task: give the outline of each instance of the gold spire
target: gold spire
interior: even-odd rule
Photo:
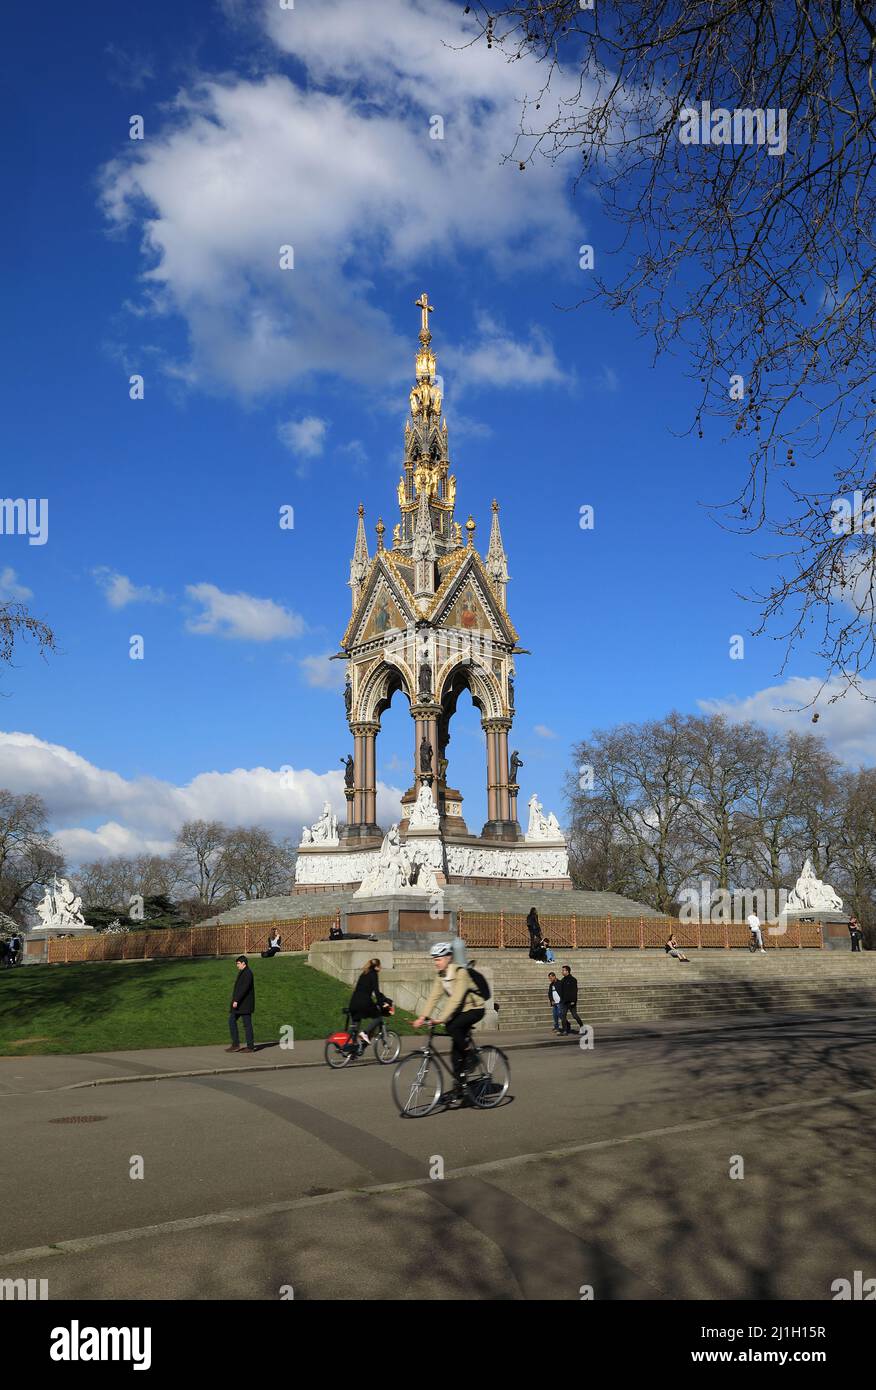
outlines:
[[[422,318],[421,329],[419,337],[421,342],[424,346],[428,346],[431,340],[431,332],[429,327],[428,314],[434,311],[435,306],[429,304],[427,294],[424,290],[419,299],[415,301],[415,306],[421,309]]]
[[[440,418],[442,393],[435,383],[437,363],[430,346],[432,336],[428,316],[434,309],[434,305],[429,304],[427,293],[424,291],[414,305],[421,309],[421,326],[419,334],[420,349],[416,355],[415,362],[416,385],[412,389],[410,395],[411,412],[415,419],[419,416]]]
[[[378,518],[376,526],[377,540],[377,547],[378,551],[382,551],[384,547],[383,537],[385,532],[385,527],[382,518]]]
[[[472,516],[470,515],[465,525],[468,539],[468,547],[472,549],[474,542],[474,536],[476,525]]]

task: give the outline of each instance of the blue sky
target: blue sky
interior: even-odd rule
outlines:
[[[729,659],[731,635],[750,633],[756,610],[736,596],[762,578],[767,541],[722,532],[702,505],[731,495],[747,460],[741,443],[687,434],[697,397],[680,358],[659,361],[626,318],[593,306],[570,311],[586,287],[578,245],[607,256],[615,237],[586,188],[570,191],[571,168],[502,163],[516,131],[516,99],[533,74],[481,49],[461,49],[461,6],[408,0],[298,0],[292,12],[271,4],[153,2],[140,8],[93,0],[86,7],[16,5],[6,21],[15,61],[4,96],[5,181],[12,211],[3,221],[5,496],[49,499],[48,543],[0,535],[0,587],[53,625],[60,651],[45,661],[23,648],[3,680],[0,785],[41,792],[71,860],[167,846],[182,819],[199,814],[296,833],[329,796],[342,811],[340,756],[348,750],[339,663],[327,664],[350,615],[348,576],[358,502],[364,502],[371,550],[378,513],[391,529],[419,314],[412,301],[428,290],[462,522],[471,511],[484,550],[495,496],[510,564],[509,609],[530,656],[518,659],[516,726],[510,742],[523,756],[521,803],[533,792],[559,813],[572,744],[596,727],[706,706],[808,731],[810,714],[787,712],[818,687],[819,662],[803,649],[780,675],[781,645],[747,636],[744,661]],[[462,788],[470,829],[486,817],[480,723],[467,702],[452,727],[450,780]],[[383,822],[410,779],[411,721],[397,696],[377,744]],[[849,763],[873,762],[876,745],[868,707],[853,699],[825,709],[818,729]],[[144,400],[128,399],[131,373],[145,377]],[[294,246],[294,270],[279,270],[280,245]],[[279,529],[280,506],[294,507],[294,530]],[[128,139],[131,116],[143,116],[145,139]],[[581,505],[595,507],[594,530],[579,527]],[[144,660],[128,657],[133,634],[144,638]],[[444,140],[431,139],[434,114],[444,119]]]

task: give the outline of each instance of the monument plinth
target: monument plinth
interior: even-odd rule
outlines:
[[[488,548],[483,559],[474,547],[475,520],[469,515],[464,530],[455,515],[456,478],[450,471],[448,436],[428,318],[433,309],[425,293],[416,301],[422,320],[404,437],[403,470],[397,489],[399,519],[393,526],[391,548],[384,546],[385,524],[378,518],[376,551],[370,556],[361,503],[349,575],[353,611],[336,657],[348,663],[344,702],[353,748],[344,758],[347,823],[339,828],[329,808],[303,835],[296,866],[296,891],[355,885],[357,898],[389,892],[427,895],[449,882],[517,883],[531,886],[570,887],[566,844],[557,821],[531,796],[529,826],[524,836],[517,818],[518,771],[524,765],[515,749],[509,758],[508,740],[514,717],[515,657],[525,654],[507,609],[508,566],[500,529],[498,501],[493,502]],[[448,783],[450,728],[460,695],[467,690],[480,715],[485,738],[487,819],[479,836],[472,833],[463,816],[461,792]],[[398,822],[385,834],[376,821],[376,742],[382,716],[399,690],[408,701],[412,723],[412,781],[400,804]]]

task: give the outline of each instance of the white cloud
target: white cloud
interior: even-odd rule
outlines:
[[[163,603],[167,598],[162,591],[154,589],[147,585],[137,586],[126,576],[114,571],[102,565],[92,570],[92,574],[104,592],[109,606],[118,610],[134,602]]]
[[[722,713],[737,722],[750,720],[775,731],[793,730],[803,733],[814,733],[823,738],[835,755],[851,766],[876,764],[876,680],[862,681],[862,689],[869,700],[852,690],[842,695],[844,686],[838,679],[823,686],[820,677],[792,677],[779,685],[765,688],[747,697],[698,700],[699,707],[708,713]],[[820,714],[817,724],[812,725],[812,714],[816,711]],[[842,694],[841,698],[831,705],[831,697]]]
[[[292,420],[279,424],[277,432],[281,443],[296,457],[309,460],[322,455],[327,427],[326,421],[316,416],[308,416],[298,421]]]
[[[203,772],[182,787],[150,777],[127,779],[114,772],[97,767],[69,749],[21,732],[0,733],[0,785],[16,793],[37,793],[45,800],[57,841],[72,861],[143,852],[166,852],[183,822],[190,819],[217,819],[231,826],[261,824],[276,834],[297,837],[301,826],[315,821],[327,799],[342,820],[346,815],[343,769],[320,773],[309,770],[256,768]],[[401,789],[378,783],[378,813],[384,825],[398,819]]]
[[[224,638],[254,641],[267,641],[300,636],[306,627],[303,618],[269,599],[258,598],[244,593],[229,594],[223,592],[214,584],[201,583],[186,586],[186,592],[190,598],[202,605],[202,613],[187,621],[186,626],[189,631],[200,634],[217,635]]]
[[[528,342],[516,339],[504,329],[488,313],[479,313],[478,318],[478,340],[467,347],[447,349],[444,355],[453,367],[458,391],[470,385],[490,384],[500,388],[567,384],[572,378],[563,369],[546,334],[538,327],[531,328]]]
[[[862,619],[872,624],[876,615],[876,554],[871,547],[861,548],[846,558],[846,571],[848,578],[846,584],[836,584],[831,591],[831,598],[843,603]]]
[[[0,602],[6,603],[13,602],[22,602],[32,597],[32,591],[18,582],[18,578],[15,570],[7,565],[0,573]]]
[[[568,265],[581,236],[580,219],[572,214],[563,162],[537,161],[522,174],[503,158],[517,131],[520,95],[539,84],[539,67],[528,59],[512,65],[480,44],[467,46],[475,26],[451,0],[382,0],[377,8],[354,0],[325,0],[288,11],[266,4],[263,21],[280,54],[294,58],[297,82],[278,72],[262,78],[207,78],[179,93],[163,125],[102,170],[102,205],[113,229],[135,226],[143,237],[145,292],[157,312],[182,314],[187,324],[191,356],[169,368],[190,384],[230,384],[243,395],[257,394],[324,371],[369,384],[401,379],[409,360],[413,328],[402,340],[377,302],[375,280],[383,271],[417,284],[428,258],[483,253],[508,272],[552,260]],[[532,344],[519,371],[557,373],[546,345]],[[577,76],[557,74],[557,98],[571,91]],[[280,247],[294,248],[294,269],[280,270]],[[444,119],[444,139],[429,138],[435,114]]]
[[[547,726],[542,724],[538,724],[534,727],[534,731],[537,736],[544,739],[555,739],[558,735],[554,731]]]
[[[304,673],[306,681],[309,686],[333,690],[343,690],[345,683],[345,675],[346,667],[344,662],[331,660],[332,652],[323,654],[307,656],[300,660],[299,665]]]

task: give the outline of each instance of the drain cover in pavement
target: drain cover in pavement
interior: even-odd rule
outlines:
[[[74,1115],[51,1119],[49,1122],[56,1124],[77,1124],[92,1123],[104,1120],[108,1118],[107,1116],[95,1115]]]

